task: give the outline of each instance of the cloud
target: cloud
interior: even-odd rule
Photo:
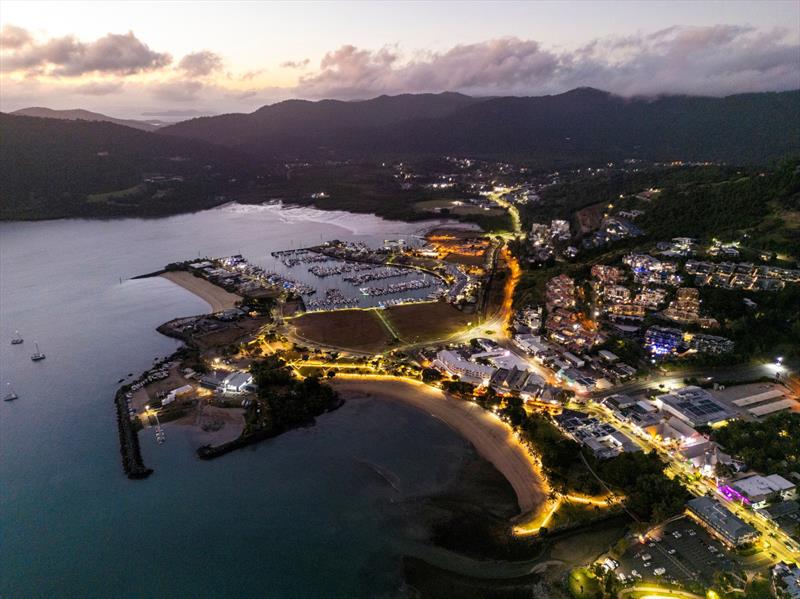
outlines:
[[[28,31],[23,28],[8,24],[5,24],[0,32],[0,47],[10,49],[15,49],[20,48],[31,42],[32,38]]]
[[[113,94],[122,90],[124,86],[123,81],[113,81],[105,82],[100,81],[96,82],[91,82],[73,87],[74,91],[82,95],[101,96]]]
[[[217,54],[208,50],[204,50],[188,54],[182,58],[178,65],[178,69],[184,72],[187,76],[194,77],[202,77],[210,75],[222,68],[222,58]]]
[[[346,45],[323,56],[318,71],[301,76],[294,91],[301,97],[364,98],[386,93],[459,91],[477,95],[537,95],[562,92],[580,86],[593,86],[622,95],[697,94],[706,95],[724,95],[741,92],[786,90],[800,88],[800,43],[786,30],[758,31],[748,27],[720,25],[708,27],[670,27],[653,33],[595,39],[575,50],[559,52],[544,48],[537,41],[505,38],[457,46],[443,52],[421,53],[406,61],[396,47],[386,47],[373,51]]]
[[[129,75],[141,72],[157,70],[167,66],[172,60],[169,54],[156,52],[152,50],[131,32],[124,34],[108,34],[92,42],[83,42],[72,36],[67,36],[38,41],[33,39],[28,32],[20,28],[6,25],[3,30],[3,40],[9,38],[10,44],[3,44],[2,67],[4,71],[15,71],[38,75],[47,74],[59,77],[76,77],[89,73],[98,73],[122,75]]]
[[[175,80],[164,83],[160,83],[152,85],[152,92],[155,97],[160,100],[172,102],[188,102],[197,100],[199,92],[203,89],[204,85],[200,82],[191,80]]]
[[[283,62],[280,66],[284,68],[295,69],[302,69],[307,67],[311,60],[307,58],[299,61],[289,61]]]

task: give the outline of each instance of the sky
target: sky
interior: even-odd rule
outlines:
[[[202,114],[249,112],[265,104],[291,98],[352,100],[387,94],[456,91],[473,95],[539,95],[559,93],[581,86],[595,87],[625,96],[676,94],[715,95],[800,88],[800,3],[795,0],[728,1],[630,0],[613,2],[578,0],[527,2],[144,2],[21,2],[0,0],[0,110],[9,111],[28,106],[89,109],[120,117],[177,119]]]

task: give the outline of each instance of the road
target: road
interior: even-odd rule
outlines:
[[[717,491],[714,480],[705,477],[699,478],[693,467],[683,460],[678,452],[672,452],[652,438],[640,435],[627,423],[617,418],[615,414],[598,403],[587,408],[594,416],[614,426],[636,441],[644,450],[657,452],[668,465],[667,474],[687,479],[690,483],[684,485],[688,491],[697,496],[710,495],[721,501],[729,510],[752,526],[762,534],[761,543],[768,542],[769,546],[763,546],[766,554],[776,554],[769,563],[776,563],[777,561],[796,562],[800,559],[800,552],[791,549],[791,539],[784,533],[772,527],[753,513],[753,511],[735,502],[730,502],[721,497]]]

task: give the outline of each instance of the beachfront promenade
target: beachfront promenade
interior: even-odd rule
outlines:
[[[514,490],[522,514],[537,511],[546,503],[546,484],[525,447],[517,439],[510,426],[488,411],[471,402],[456,399],[433,387],[413,380],[381,375],[360,375],[338,374],[331,383],[344,398],[367,397],[400,401],[417,408],[439,419],[467,439],[482,457],[492,463],[509,482]]]

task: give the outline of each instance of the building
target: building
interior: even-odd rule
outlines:
[[[648,328],[645,334],[644,341],[646,349],[653,355],[666,355],[677,352],[683,346],[683,332],[679,329],[668,327],[663,327],[655,325]]]
[[[597,383],[595,378],[575,368],[562,368],[555,374],[558,379],[567,383],[567,385],[579,393],[584,394],[594,391]]]
[[[630,424],[636,430],[643,434],[646,428],[656,425],[661,421],[661,415],[656,407],[650,402],[639,400],[623,394],[614,394],[603,399],[601,403],[613,413],[621,420]]]
[[[548,353],[554,351],[553,346],[545,341],[539,336],[527,334],[522,334],[514,337],[513,341],[515,345],[527,353],[536,356]]]
[[[738,547],[756,541],[759,535],[757,531],[733,514],[718,502],[705,496],[692,499],[687,502],[687,513],[696,520],[715,536],[721,540],[729,547]]]
[[[565,274],[561,274],[549,280],[546,286],[546,301],[549,312],[555,308],[571,308],[575,306],[575,284],[573,279]]]
[[[735,493],[734,497],[755,508],[763,508],[773,501],[780,500],[792,500],[797,498],[797,488],[795,484],[776,474],[767,476],[755,475],[734,481],[729,486]]]
[[[689,339],[689,347],[701,353],[706,353],[716,355],[733,352],[735,346],[733,341],[727,338],[718,336],[703,334],[688,334],[684,337]]]
[[[772,582],[772,588],[775,596],[781,599],[800,599],[800,565],[781,562],[773,567],[771,572]]]
[[[591,274],[592,278],[596,279],[603,284],[613,284],[621,282],[624,278],[624,273],[620,268],[612,266],[598,264],[591,267]]]
[[[624,303],[629,303],[631,300],[631,290],[622,285],[606,285],[603,291],[604,299],[609,302],[617,304]]]
[[[676,293],[676,298],[671,302],[669,306],[663,313],[665,317],[680,323],[688,323],[696,321],[699,317],[700,300],[699,295],[699,291],[695,288],[679,288]]]
[[[544,387],[545,383],[544,379],[537,374],[533,374],[526,370],[514,366],[510,369],[504,368],[498,368],[492,376],[490,380],[490,386],[500,392],[517,392],[523,395],[527,398],[534,396]]]
[[[708,425],[725,420],[731,415],[726,408],[716,402],[712,395],[702,388],[694,386],[687,386],[669,393],[660,395],[655,398],[656,405],[662,410],[671,414],[693,427]]]
[[[220,386],[220,391],[224,393],[233,394],[238,394],[253,390],[253,377],[250,373],[242,371],[237,371],[226,376],[223,380]]]
[[[602,359],[609,363],[614,363],[619,361],[619,357],[615,354],[607,350],[601,350],[597,353]]]
[[[438,353],[436,358],[433,363],[434,367],[447,373],[452,376],[457,376],[463,381],[481,384],[489,381],[496,370],[494,367],[473,362],[461,352],[450,350],[443,350]]]
[[[563,431],[577,442],[589,448],[598,459],[608,459],[616,456],[624,452],[631,452],[640,451],[640,447],[623,433],[610,424],[602,422],[584,413],[565,409],[559,415],[554,417],[555,422]]]

